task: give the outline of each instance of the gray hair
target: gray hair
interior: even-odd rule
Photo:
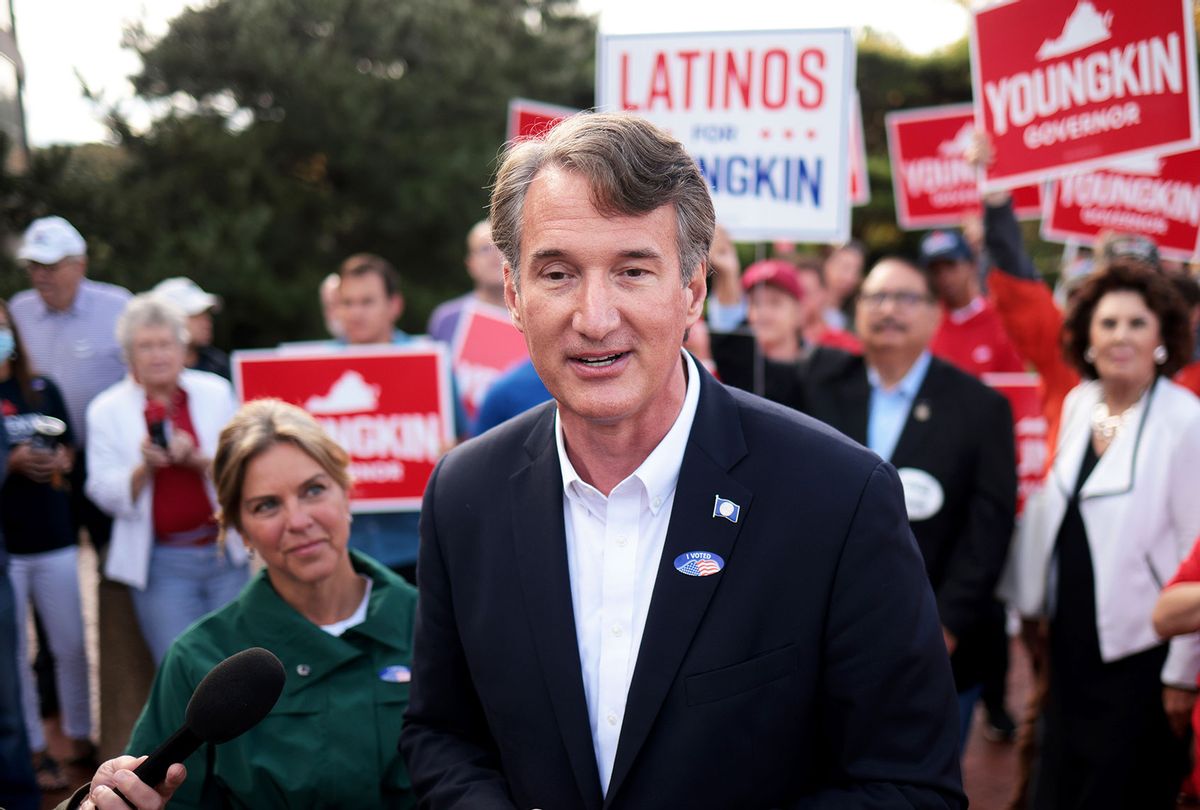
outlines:
[[[523,208],[529,186],[544,167],[556,167],[582,175],[589,182],[593,207],[607,215],[637,216],[647,214],[668,203],[674,206],[677,218],[676,239],[683,285],[690,283],[695,270],[707,257],[715,226],[715,214],[708,188],[695,163],[680,142],[649,122],[630,114],[579,113],[564,120],[541,139],[518,141],[507,149],[493,187],[490,211],[493,243],[501,250],[511,270],[515,286],[519,283],[519,265]]]
[[[127,360],[128,360],[134,335],[140,330],[147,327],[165,326],[171,330],[181,345],[187,346],[190,339],[187,323],[187,316],[178,305],[155,293],[142,293],[130,299],[116,322],[116,338]]]

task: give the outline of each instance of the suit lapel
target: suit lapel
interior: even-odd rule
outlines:
[[[746,452],[737,407],[730,394],[701,368],[701,391],[697,412],[682,463],[666,538],[627,702],[612,776],[606,798],[606,807],[618,793],[650,731],[716,589],[721,585],[721,574],[699,577],[683,575],[674,568],[675,557],[689,551],[710,551],[724,558],[726,565],[734,565],[734,545],[751,505],[752,493],[727,472]],[[738,522],[712,516],[717,495],[739,505]]]
[[[1081,489],[1081,499],[1126,493],[1133,488],[1137,455],[1148,414],[1158,387],[1157,383],[1131,414],[1126,426],[1117,434],[1097,463],[1094,470]],[[1092,436],[1088,430],[1088,440]]]
[[[939,397],[944,379],[943,370],[936,358],[932,358],[921,385],[919,388],[890,460],[894,467],[899,468],[915,462],[911,461],[928,455],[922,451],[935,446],[935,420],[939,415],[939,406],[945,403],[944,398]]]
[[[513,539],[528,618],[541,670],[579,790],[585,808],[599,808],[601,799],[600,784],[584,693],[566,553],[561,472],[554,439],[554,406],[550,406],[531,432],[524,448],[532,460],[509,479],[509,494],[513,505]]]

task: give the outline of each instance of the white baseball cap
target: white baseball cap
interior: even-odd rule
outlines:
[[[24,233],[22,243],[17,255],[17,260],[34,262],[47,265],[55,264],[68,256],[86,256],[86,242],[78,231],[64,218],[57,216],[51,216],[38,219],[32,222]]]
[[[190,279],[185,277],[173,277],[160,282],[150,291],[154,294],[161,296],[178,306],[189,316],[197,315],[212,309],[220,309],[221,299],[217,296],[206,292]]]

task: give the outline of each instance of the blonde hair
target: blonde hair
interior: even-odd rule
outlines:
[[[278,443],[290,443],[311,457],[346,492],[350,491],[352,479],[348,471],[349,455],[326,433],[315,419],[301,408],[278,399],[267,398],[251,401],[240,408],[221,433],[213,463],[213,478],[217,494],[218,509],[217,516],[222,538],[230,527],[240,531],[240,505],[246,470],[251,461]]]

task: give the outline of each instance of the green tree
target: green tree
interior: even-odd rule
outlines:
[[[127,32],[126,43],[140,55],[144,68],[133,80],[137,93],[159,113],[154,125],[140,134],[115,114],[111,123],[121,158],[118,173],[76,223],[89,239],[104,242],[103,276],[140,290],[166,276],[187,274],[228,301],[217,328],[224,343],[245,347],[322,336],[315,291],[321,278],[349,253],[371,250],[394,262],[401,274],[408,304],[402,325],[422,332],[426,315],[437,301],[470,286],[461,261],[467,228],[486,214],[487,185],[503,140],[507,102],[516,95],[579,107],[591,105],[594,22],[565,0],[221,0],[181,14],[158,40],[136,27]]]

